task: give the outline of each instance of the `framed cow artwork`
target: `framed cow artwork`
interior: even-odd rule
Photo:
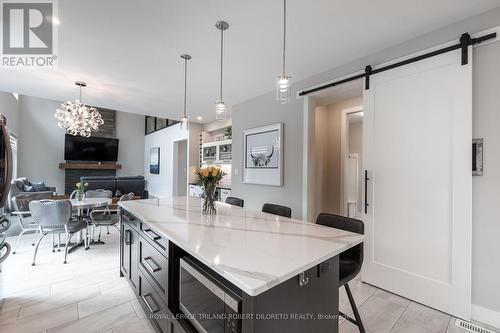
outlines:
[[[283,186],[283,124],[279,123],[262,127],[245,130],[243,134],[244,151],[243,183],[276,186]]]

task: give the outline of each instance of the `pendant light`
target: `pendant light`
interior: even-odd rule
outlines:
[[[290,94],[291,76],[286,74],[285,68],[286,60],[286,29],[287,25],[286,22],[287,4],[287,0],[284,0],[283,13],[283,22],[284,26],[283,31],[283,41],[282,64],[282,74],[277,77],[276,96],[277,100],[282,104],[289,103],[290,99]]]
[[[83,137],[90,137],[92,132],[97,132],[99,128],[104,122],[100,114],[96,108],[86,105],[81,102],[82,87],[86,87],[86,83],[81,81],[76,81],[75,83],[79,88],[79,98],[73,102],[69,101],[61,105],[63,109],[56,109],[55,117],[58,121],[58,127],[66,129],[67,133],[74,136],[79,135]]]
[[[182,128],[183,125],[186,124],[186,128],[190,127],[189,126],[189,120],[187,116],[187,63],[192,57],[188,54],[182,54],[180,57],[185,60],[184,61],[184,98],[183,111],[183,115],[181,119],[181,122],[180,127]]]
[[[220,92],[219,99],[216,103],[216,121],[225,121],[227,112],[227,107],[224,102],[222,97],[223,91],[223,37],[224,31],[229,28],[229,24],[224,21],[218,21],[215,25],[218,30],[220,30],[221,35],[220,60]]]

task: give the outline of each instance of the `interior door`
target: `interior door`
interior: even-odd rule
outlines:
[[[471,224],[472,184],[471,161],[472,123],[472,53],[469,49],[469,65],[461,65],[461,51],[457,50],[370,76],[370,89],[364,91],[364,149],[363,164],[369,178],[366,188],[368,205],[364,216],[366,233],[364,270],[362,277],[366,282],[469,321],[471,313]]]

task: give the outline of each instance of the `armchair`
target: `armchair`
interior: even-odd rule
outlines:
[[[16,195],[21,194],[28,194],[37,193],[44,196],[38,198],[38,200],[50,198],[54,193],[57,189],[54,187],[49,187],[45,186],[43,182],[39,183],[31,183],[28,179],[24,177],[25,178],[18,178],[11,181],[11,187],[8,196],[8,207],[10,211],[15,210],[13,199]]]

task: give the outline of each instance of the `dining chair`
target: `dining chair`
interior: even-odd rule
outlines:
[[[98,189],[94,190],[87,190],[85,193],[85,198],[104,198],[111,199],[113,196],[113,192],[109,190],[101,189]],[[93,242],[94,240],[94,227],[92,230],[92,236],[91,238]],[[109,226],[107,226],[107,234],[109,234]],[[89,215],[91,210],[87,210],[87,215]],[[101,229],[99,229],[99,233],[101,233]]]
[[[244,207],[244,200],[236,197],[227,197],[225,201],[225,203],[235,206],[242,207]]]
[[[289,218],[291,218],[292,213],[291,208],[285,206],[274,204],[269,203],[265,203],[262,208],[262,212],[264,212]]]
[[[361,333],[365,333],[365,329],[348,283],[361,271],[364,256],[363,247],[363,242],[343,252],[339,256],[339,288],[344,286],[355,318],[354,319],[341,312],[338,313],[357,326],[360,332]],[[352,232],[360,234],[364,234],[364,223],[360,220],[332,214],[322,213],[317,216],[316,224]]]
[[[35,193],[29,193],[27,194],[19,194],[12,198],[12,205],[15,210],[11,214],[17,216],[19,224],[21,231],[18,236],[14,245],[13,249],[12,254],[16,254],[17,247],[20,240],[23,235],[29,233],[34,233],[34,238],[32,244],[33,247],[36,243],[38,226],[32,217],[29,208],[29,202],[35,200],[40,200],[46,197]]]
[[[87,190],[85,193],[85,198],[112,198],[113,194],[112,191],[103,189],[99,189],[95,190]]]
[[[85,246],[88,247],[88,240],[87,223],[83,220],[76,220],[72,219],[72,206],[70,200],[61,200],[57,201],[51,200],[42,200],[38,201],[31,201],[29,204],[30,211],[33,218],[38,225],[38,231],[40,235],[35,248],[32,265],[35,266],[36,257],[40,243],[45,236],[49,234],[56,234],[65,233],[66,235],[65,253],[63,263],[66,264],[69,244],[73,236],[85,228]]]
[[[104,209],[95,209],[91,211],[90,216],[91,223],[93,228],[99,227],[99,231],[97,243],[101,242],[100,237],[101,239],[101,227],[105,226],[109,228],[109,226],[117,226],[120,219],[119,216],[119,209],[110,209],[107,207]],[[135,193],[131,193],[120,196],[119,202],[127,201],[133,199]],[[92,242],[94,242],[94,232],[92,232]]]

